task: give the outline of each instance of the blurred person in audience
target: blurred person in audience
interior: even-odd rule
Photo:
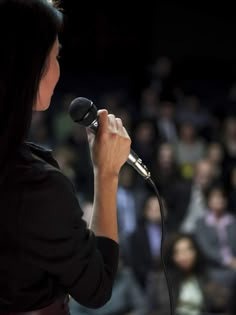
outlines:
[[[203,218],[199,219],[196,225],[195,236],[200,247],[210,264],[212,277],[222,283],[224,283],[230,287],[233,280],[236,279],[236,218],[227,211],[227,196],[223,188],[219,185],[214,185],[206,192],[208,208]]]
[[[71,148],[71,147],[60,145],[62,146],[57,146],[55,150],[54,151],[54,155],[57,160],[60,167],[60,168],[65,175],[75,184],[76,179],[75,164],[77,160],[77,157],[75,153]]]
[[[52,122],[53,120],[53,133],[56,140],[57,145],[64,143],[68,137],[69,137],[72,132],[73,128],[73,125],[70,117],[68,114],[68,107],[71,102],[77,97],[74,93],[67,93],[65,94],[64,94],[61,101],[61,105],[57,110],[57,111],[53,117]]]
[[[158,114],[157,125],[159,133],[160,136],[163,142],[175,143],[178,139],[177,128],[175,121],[175,109],[174,104],[171,100],[165,99],[166,100],[162,100],[158,109]]]
[[[171,59],[167,56],[159,56],[154,63],[150,68],[150,87],[155,90],[160,94],[158,95],[167,95],[167,94],[172,92],[173,88],[173,82],[172,73],[173,63]]]
[[[148,87],[141,91],[140,102],[140,111],[141,117],[143,117],[145,119],[156,119],[158,114],[158,108],[160,100],[159,99],[159,94],[156,89]]]
[[[209,116],[209,120],[207,126],[204,127],[202,131],[201,129],[201,135],[205,140],[208,143],[214,142],[215,143],[221,143],[222,146],[223,144],[222,137],[223,123],[224,113],[225,115],[224,110],[216,108],[212,107]]]
[[[177,122],[181,125],[187,121],[200,131],[204,130],[209,124],[210,118],[210,116],[205,106],[204,109],[201,105],[201,102],[199,98],[196,94],[188,94],[184,96],[184,98],[182,104],[180,104],[180,107],[176,115]]]
[[[75,167],[76,177],[75,182],[76,180],[76,188],[78,191],[78,193],[88,198],[92,198],[93,194],[93,170],[91,161],[87,135],[86,133],[86,129],[78,124],[73,124],[72,132],[63,144],[71,148],[76,155],[76,162]]]
[[[137,123],[134,129],[133,138],[133,148],[136,153],[140,156],[141,156],[145,164],[150,165],[151,165],[156,146],[157,146],[158,141],[157,132],[156,128],[155,123],[153,120],[145,119],[146,120],[142,120]]]
[[[147,194],[147,193],[143,187],[141,189],[135,185],[136,178],[136,174],[132,168],[128,165],[124,165],[121,170],[119,177],[119,185],[117,195],[118,226],[120,239],[120,244],[125,246],[127,241],[127,237],[137,228],[137,224],[141,216],[141,210],[140,204],[144,204],[143,203]]]
[[[178,164],[183,168],[183,175],[184,173],[184,167],[189,166],[193,167],[196,162],[205,157],[206,150],[206,146],[204,140],[199,137],[197,129],[190,121],[185,121],[179,125],[179,140],[176,142],[175,149]]]
[[[229,291],[225,288],[213,282],[209,278],[206,262],[196,241],[193,236],[183,233],[173,234],[167,239],[165,246],[165,259],[172,292],[175,315],[199,315],[222,312],[226,309],[229,296]],[[158,315],[170,315],[169,299],[165,277],[163,273],[158,273],[154,277],[150,277],[147,290],[151,305]]]
[[[230,157],[236,157],[236,117],[232,116],[228,117],[227,117],[224,122],[224,130],[223,139],[225,146],[226,152],[229,156]]]
[[[120,118],[121,120],[122,118],[123,124],[125,127],[127,131],[131,133],[132,131],[132,124],[133,122],[131,112],[125,108],[122,107],[120,108],[116,111],[116,113]]]
[[[116,115],[117,111],[121,108],[122,108],[124,103],[126,103],[126,98],[123,91],[121,90],[113,90],[115,91],[111,91],[103,93],[99,98],[98,102],[97,103],[98,107],[104,108],[102,107],[104,107],[111,113]]]
[[[121,253],[119,261],[119,265],[113,288],[111,299],[102,307],[95,310],[83,306],[79,304],[73,299],[70,300],[70,314],[73,315],[149,315],[148,310],[147,298],[143,293],[140,287],[133,274],[131,269],[124,264],[122,255]]]
[[[156,153],[156,157],[152,165],[151,170],[152,176],[154,180],[157,184],[159,191],[166,203],[169,215],[168,215],[166,223],[169,230],[177,230],[180,222],[182,218],[183,214],[181,210],[186,208],[186,204],[189,200],[186,200],[187,191],[189,190],[187,182],[181,177],[174,153],[173,146],[168,143],[162,143],[158,148]]]
[[[161,144],[157,148],[156,152],[155,159],[151,169],[153,178],[155,179],[158,184],[159,188],[164,195],[165,195],[165,191],[168,190],[170,185],[173,184],[176,180],[180,180],[180,175],[178,165],[177,165],[173,147],[170,143],[165,142]]]
[[[194,170],[193,180],[192,180],[188,190],[186,190],[186,195],[185,197],[188,201],[186,209],[184,211],[184,215],[183,220],[179,229],[183,232],[193,233],[196,227],[196,223],[199,218],[205,217],[205,213],[207,205],[205,197],[205,193],[210,186],[217,181],[215,171],[215,169],[210,161],[206,159],[201,160],[195,165]],[[178,206],[178,199],[176,199],[176,202]]]
[[[139,225],[136,229],[131,235],[129,239],[129,248],[130,260],[132,268],[139,283],[145,291],[147,280],[148,274],[152,271],[157,271],[160,267],[160,256],[161,234],[162,233],[161,226],[161,216],[159,203],[155,195],[150,195],[145,201],[143,209],[143,217]]]
[[[213,168],[214,166],[216,176],[220,179],[222,178],[222,165],[224,157],[224,150],[222,144],[219,142],[210,142],[207,147],[206,159],[208,159],[211,164],[212,162]]]

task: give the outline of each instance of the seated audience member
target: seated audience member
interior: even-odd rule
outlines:
[[[180,174],[179,169],[177,165],[174,153],[173,146],[168,143],[162,143],[157,149],[155,157],[157,157],[153,161],[151,171],[152,177],[157,184],[160,194],[165,201],[169,214],[166,223],[169,231],[171,230],[175,231],[178,230],[180,222],[181,222],[185,213],[185,210],[189,201],[189,189],[190,183],[182,178]]]
[[[229,293],[227,289],[218,285],[217,283],[213,283],[209,278],[206,262],[199,248],[197,243],[192,235],[182,233],[180,234],[173,235],[166,241],[165,258],[170,285],[173,298],[173,306],[176,315],[199,315],[213,313],[224,312],[227,306]],[[170,302],[167,287],[166,280],[163,273],[159,272],[155,277],[151,276],[147,285],[147,291],[149,299],[149,303],[152,307],[152,311],[159,315],[170,315]]]
[[[162,100],[159,107],[159,113],[157,121],[157,126],[159,133],[160,139],[164,142],[172,143],[175,144],[178,138],[177,131],[177,127],[175,121],[175,103],[173,102],[167,98],[167,99]]]
[[[210,142],[207,148],[207,150],[206,159],[214,166],[215,172],[217,178],[222,179],[222,167],[224,156],[224,151],[223,147],[221,143],[216,141],[214,142]]]
[[[157,142],[158,136],[157,129],[155,123],[156,122],[151,119],[142,119],[136,123],[136,125],[134,128],[132,145],[134,150],[138,155],[143,157],[142,158],[143,162],[147,165],[151,165]]]
[[[206,159],[198,161],[194,168],[194,175],[190,185],[190,189],[186,191],[186,195],[182,194],[182,196],[188,200],[188,203],[186,207],[185,214],[181,223],[180,230],[185,233],[194,233],[198,219],[204,217],[207,205],[206,202],[205,193],[213,183],[215,183],[217,180],[214,167],[210,161]],[[176,204],[176,211],[178,211],[178,207],[179,203],[178,197],[177,195],[175,200]]]
[[[161,217],[159,203],[156,196],[150,195],[145,201],[143,209],[143,217],[135,231],[131,235],[129,239],[129,259],[131,266],[134,271],[136,277],[143,289],[145,289],[147,278],[149,272],[158,270],[160,263],[160,256],[161,234]]]
[[[194,166],[195,163],[201,159],[205,157],[206,149],[205,141],[199,137],[199,135],[195,126],[190,122],[187,121],[182,123],[179,127],[179,139],[176,144],[176,150],[177,160],[179,165],[184,168],[187,165]]]
[[[128,165],[124,165],[120,173],[119,178],[119,185],[117,195],[117,208],[119,235],[120,241],[125,241],[126,243],[126,238],[136,229],[137,223],[140,217],[141,208],[140,206],[146,198],[147,192],[145,192],[144,188],[141,189],[135,185],[136,174],[134,170]]]
[[[223,283],[230,284],[236,276],[236,219],[227,209],[227,197],[221,186],[212,186],[207,193],[207,198],[208,210],[204,218],[199,219],[195,232],[196,238],[200,247],[211,265],[212,276],[217,280]]]

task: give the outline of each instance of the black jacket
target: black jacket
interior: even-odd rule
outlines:
[[[70,181],[60,171],[57,163],[53,158],[50,150],[46,150],[31,143],[24,143],[18,161],[12,167],[7,180],[4,184],[0,184],[0,209],[1,213],[0,228],[0,311],[27,311],[42,308],[52,303],[57,298],[67,293],[80,303],[89,307],[98,307],[102,305],[110,298],[112,286],[117,269],[119,247],[117,243],[107,238],[97,237],[91,231],[86,228],[86,224],[82,219],[82,212],[78,203],[74,188]]]

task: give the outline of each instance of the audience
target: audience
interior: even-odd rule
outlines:
[[[230,85],[224,99],[217,100],[217,89],[212,97],[203,93],[208,89],[198,92],[194,81],[187,82],[193,86],[186,88],[179,74],[174,72],[174,62],[167,56],[161,56],[150,66],[145,85],[133,91],[127,87],[100,91],[92,81],[89,94],[94,95],[98,108],[105,107],[111,112],[121,117],[133,140],[132,147],[150,169],[165,206],[166,241],[172,243],[172,252],[166,248],[165,255],[168,262],[177,314],[202,315],[203,310],[218,314],[235,315],[235,299],[232,292],[230,308],[225,307],[229,289],[235,287],[236,277],[236,118],[235,106],[236,102],[235,81]],[[129,166],[125,165],[121,171],[117,199],[120,246],[122,253],[122,266],[118,274],[111,302],[96,314],[110,315],[126,314],[169,315],[169,301],[160,258],[161,234],[161,221],[159,205],[151,187]],[[79,96],[71,84],[71,90],[57,93],[58,104],[45,113],[34,112],[28,140],[36,142],[47,148],[51,148],[62,170],[74,183],[88,226],[91,217],[93,197],[93,173],[85,128],[73,123],[68,114],[68,107],[72,99]],[[87,309],[83,309],[72,301],[72,315],[87,314],[95,314]],[[206,258],[200,267],[201,254],[198,246]],[[181,233],[178,239],[174,239],[175,233]]]

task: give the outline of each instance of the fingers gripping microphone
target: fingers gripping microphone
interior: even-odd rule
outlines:
[[[75,99],[71,102],[71,103],[69,107],[69,113],[73,121],[74,121],[85,127],[89,128],[92,132],[96,133],[98,128],[99,128],[99,123],[97,117],[97,109],[94,103],[90,100],[86,98],[80,97]],[[136,153],[131,150],[129,155],[128,158],[127,163],[133,167],[138,173],[146,179],[149,179],[151,176],[151,174],[147,167],[146,167]]]

